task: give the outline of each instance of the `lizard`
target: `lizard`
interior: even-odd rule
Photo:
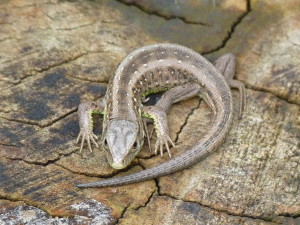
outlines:
[[[156,166],[128,175],[104,179],[97,182],[82,184],[78,184],[77,187],[98,187],[122,185],[160,177],[186,168],[191,166],[220,146],[229,130],[232,121],[233,111],[233,102],[230,88],[238,88],[240,92],[239,116],[241,116],[246,103],[246,93],[244,84],[234,78],[236,60],[234,56],[230,53],[220,57],[212,64],[197,52],[189,48],[177,44],[159,43],[142,47],[127,55],[119,65],[114,75],[109,82],[105,97],[102,101],[81,103],[78,108],[78,113],[80,132],[77,138],[77,143],[81,140],[80,152],[82,151],[85,141],[92,152],[91,142],[98,147],[97,138],[93,131],[92,113],[98,112],[104,115],[103,122],[101,144],[106,153],[107,160],[113,168],[121,169],[129,165],[140,150],[143,144],[145,136],[149,136],[144,118],[153,119],[157,138],[155,145],[155,153],[163,154],[164,147],[171,158],[170,145],[175,146],[169,135],[169,130],[167,122],[167,114],[172,104],[198,95],[203,98],[213,112],[212,124],[208,132],[196,143],[184,153]],[[153,106],[143,106],[143,101],[148,94],[165,91],[159,101]]]

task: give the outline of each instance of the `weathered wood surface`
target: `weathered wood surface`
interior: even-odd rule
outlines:
[[[300,224],[300,218],[300,56],[300,2],[296,0],[280,1],[249,0],[241,1],[225,0],[221,1],[201,0],[177,1],[140,0],[74,1],[42,0],[6,0],[0,2],[0,223],[12,222],[20,224],[30,221],[39,224],[157,224]],[[219,150],[191,168],[159,179],[120,187],[88,189],[77,189],[75,184],[133,172],[168,160],[167,154],[163,157],[155,156],[145,147],[129,169],[119,172],[109,167],[102,151],[98,149],[92,154],[87,151],[81,156],[74,142],[78,132],[76,109],[80,101],[99,99],[105,92],[106,84],[123,57],[131,51],[141,46],[158,42],[173,42],[188,46],[205,55],[212,61],[226,52],[233,52],[237,57],[238,64],[236,77],[246,85],[248,105],[242,119],[237,120],[238,92],[234,90],[235,114],[234,122],[225,142]],[[212,114],[205,103],[194,98],[174,105],[169,116],[171,135],[179,147],[172,149],[175,156],[185,150],[203,135],[208,130]],[[101,119],[97,120],[97,134],[101,130]]]

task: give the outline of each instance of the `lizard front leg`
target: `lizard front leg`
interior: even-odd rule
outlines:
[[[87,102],[81,103],[78,107],[78,116],[80,131],[77,138],[76,143],[80,143],[79,142],[81,138],[80,154],[82,152],[83,146],[86,141],[88,146],[88,147],[91,152],[92,152],[91,141],[98,147],[98,145],[96,141],[98,138],[93,132],[93,125],[92,114],[95,113],[103,113],[105,105],[104,100],[97,102]]]
[[[168,153],[171,158],[171,155],[169,147],[169,142],[174,148],[175,146],[169,135],[169,129],[167,121],[167,114],[172,104],[177,102],[183,100],[190,98],[200,93],[201,88],[199,84],[193,83],[195,84],[187,84],[180,86],[175,87],[165,92],[158,102],[153,106],[143,106],[143,116],[150,118],[154,120],[154,125],[157,135],[157,140],[155,144],[155,153],[156,155],[159,149],[161,156],[163,153],[163,146],[165,145]]]

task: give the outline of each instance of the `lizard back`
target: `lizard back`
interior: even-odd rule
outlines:
[[[107,110],[107,119],[118,118],[127,119],[135,121],[140,115],[139,109],[141,105],[141,97],[150,93],[164,91],[173,87],[187,83],[196,82],[206,88],[211,95],[216,92],[224,91],[218,95],[228,95],[229,86],[224,90],[225,79],[215,67],[199,54],[185,47],[173,44],[157,44],[143,47],[134,51],[125,58],[118,67],[109,87],[106,94],[108,107]],[[232,96],[226,96],[230,98]]]

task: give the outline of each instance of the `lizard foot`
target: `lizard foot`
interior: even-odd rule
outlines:
[[[158,150],[160,150],[160,154],[162,157],[163,153],[163,146],[165,145],[170,158],[172,157],[169,146],[169,141],[174,148],[175,148],[175,144],[174,143],[168,135],[159,135],[161,136],[157,137],[157,140],[155,144],[155,154],[159,153],[158,152]]]
[[[92,152],[93,152],[91,145],[91,139],[92,141],[96,146],[96,147],[100,147],[99,146],[96,141],[99,138],[92,132],[88,132],[88,133],[81,130],[77,138],[76,143],[80,143],[79,142],[81,138],[80,154],[82,152],[83,146],[86,141],[88,146],[88,147],[91,153]]]

